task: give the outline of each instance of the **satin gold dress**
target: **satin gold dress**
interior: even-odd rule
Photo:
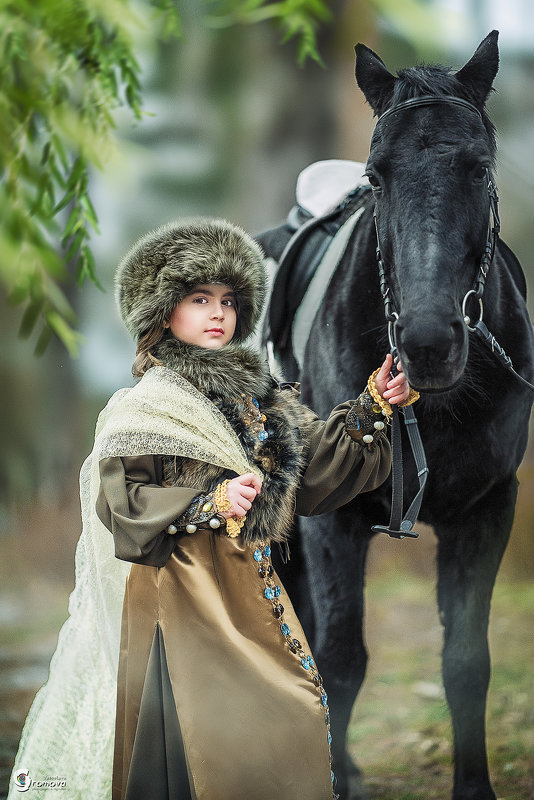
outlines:
[[[133,563],[128,579],[124,604],[119,668],[113,787],[113,800],[322,800],[333,798],[326,696],[307,640],[281,581],[271,567],[268,542],[255,547],[209,530],[200,531],[175,538],[164,567]],[[157,551],[169,546],[161,532],[191,503],[199,488],[162,487],[160,457],[107,458],[101,464],[101,491],[97,507],[100,518],[113,531],[120,556],[128,560],[128,542]],[[390,451],[386,436],[378,436],[372,448],[362,447],[344,427],[348,404],[337,406],[326,422],[315,419],[309,430],[309,462],[297,492],[297,513],[311,514],[334,509],[383,482],[390,469]],[[279,593],[276,600],[283,608],[282,617],[273,615],[273,603],[266,594],[266,573]]]

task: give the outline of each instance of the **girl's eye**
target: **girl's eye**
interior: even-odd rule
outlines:
[[[205,296],[197,296],[192,299],[193,303],[201,304],[205,304],[209,302],[209,298]],[[221,302],[224,306],[235,307],[235,301],[231,298],[224,298]]]

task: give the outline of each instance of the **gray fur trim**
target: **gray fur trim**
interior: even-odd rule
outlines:
[[[176,371],[196,387],[209,394],[234,402],[242,394],[252,395],[261,398],[266,394],[272,382],[267,363],[256,350],[232,342],[220,348],[213,350],[182,342],[167,332],[165,336],[152,350],[153,355],[167,367]]]
[[[236,294],[238,305],[238,325],[233,341],[242,341],[251,334],[261,314],[266,288],[264,257],[260,247],[244,230],[224,220],[197,218],[167,224],[145,235],[132,247],[119,264],[115,280],[117,304],[122,318],[130,334],[136,339],[156,325],[163,325],[169,318],[176,304],[199,284],[220,283],[229,285]]]

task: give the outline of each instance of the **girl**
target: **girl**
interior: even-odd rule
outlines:
[[[222,220],[193,220],[164,226],[141,239],[122,260],[117,273],[117,298],[122,319],[138,343],[133,373],[142,378],[133,389],[117,392],[99,418],[93,453],[81,477],[85,520],[70,619],[65,625],[68,647],[58,647],[49,682],[28,719],[19,754],[30,772],[38,767],[31,757],[37,745],[35,734],[46,716],[59,763],[47,765],[56,775],[70,762],[69,797],[109,798],[113,721],[108,709],[119,649],[112,800],[178,800],[328,799],[334,795],[330,758],[330,720],[326,690],[295,612],[271,563],[271,543],[286,544],[295,513],[309,515],[333,510],[383,482],[391,465],[385,426],[391,405],[414,401],[402,371],[391,381],[389,355],[358,400],[338,405],[325,422],[299,403],[296,389],[273,381],[260,355],[243,344],[260,317],[265,291],[264,261],[259,247],[243,231]],[[67,694],[62,720],[45,710],[56,685]],[[77,755],[86,767],[71,771],[82,740]],[[76,648],[70,671],[66,652]],[[62,725],[70,714],[67,735]],[[70,706],[82,712],[81,722]]]

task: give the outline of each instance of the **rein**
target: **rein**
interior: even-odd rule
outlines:
[[[483,295],[487,276],[495,254],[496,243],[500,230],[500,220],[498,210],[498,197],[496,188],[487,170],[487,175],[490,215],[493,219],[493,226],[488,222],[489,231],[488,237],[477,275],[472,289],[467,292],[462,302],[462,313],[464,321],[469,331],[475,334],[488,348],[501,365],[514,375],[519,382],[534,393],[534,385],[514,370],[512,361],[487,327],[483,321]],[[469,299],[478,300],[479,310],[479,319],[472,324],[471,318],[467,313],[467,304]]]

